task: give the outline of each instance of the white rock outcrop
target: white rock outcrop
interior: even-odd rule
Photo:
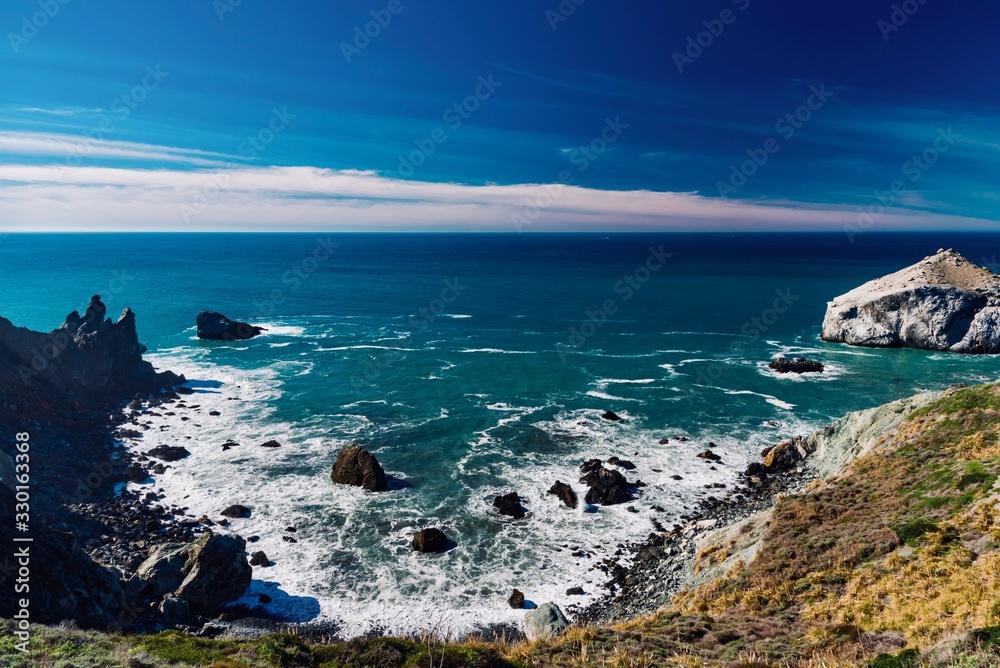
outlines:
[[[1000,353],[1000,277],[950,249],[944,250],[896,273],[871,281],[837,298],[828,304],[821,335],[823,340],[867,347],[905,347],[976,354]]]

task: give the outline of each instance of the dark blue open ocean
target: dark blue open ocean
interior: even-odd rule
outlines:
[[[255,570],[254,593],[267,590],[290,619],[340,619],[349,635],[376,626],[401,631],[517,620],[505,601],[514,585],[536,602],[581,603],[598,594],[605,578],[589,569],[621,542],[649,535],[654,517],[667,526],[702,494],[705,482],[732,483],[736,473],[767,444],[812,430],[845,413],[957,382],[982,382],[1000,377],[1000,359],[905,350],[866,350],[822,343],[818,337],[827,301],[872,278],[900,269],[945,245],[984,265],[1000,263],[1000,234],[871,235],[848,240],[845,234],[743,235],[10,235],[0,240],[0,314],[19,325],[48,330],[99,292],[113,314],[128,306],[137,312],[140,335],[156,365],[186,374],[198,391],[195,410],[151,418],[153,427],[135,448],[182,441],[193,453],[154,482],[173,502],[213,517],[233,502],[253,507],[253,518],[233,521],[242,536],[256,534],[275,567]],[[576,484],[581,461],[622,455],[638,466],[630,475],[647,483],[631,514],[622,506],[575,513],[544,492],[558,479]],[[389,473],[412,486],[376,495],[331,484],[328,473],[340,447],[357,442],[376,454]],[[264,337],[231,345],[196,340],[195,315],[208,308],[270,328]],[[828,365],[823,375],[779,377],[765,367],[776,354],[807,355]],[[414,555],[409,544],[414,529],[439,525],[458,545],[441,555]],[[495,495],[511,490],[522,494],[530,513],[521,521],[498,517],[490,505]],[[713,472],[694,455],[712,440],[726,463]],[[609,408],[627,419],[618,425],[599,418]],[[298,528],[296,545],[280,540],[289,524]],[[659,445],[660,438],[683,434],[692,440]],[[584,586],[587,597],[565,597],[571,586]],[[272,437],[284,444],[277,450],[256,447]],[[224,451],[219,446],[230,437],[245,446]],[[593,557],[573,557],[574,547],[593,551]]]

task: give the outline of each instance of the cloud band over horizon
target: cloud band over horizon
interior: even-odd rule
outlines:
[[[696,193],[604,190],[573,185],[564,178],[548,184],[477,185],[400,180],[370,171],[325,169],[305,166],[235,166],[207,169],[182,169],[10,164],[0,166],[0,208],[4,213],[0,226],[5,231],[221,231],[240,229],[260,231],[455,231],[526,232],[675,230],[679,231],[802,230],[882,231],[932,229],[995,229],[995,221],[924,212],[903,207],[874,209],[790,201],[741,201],[702,196]]]

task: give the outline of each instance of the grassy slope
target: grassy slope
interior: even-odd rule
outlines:
[[[860,665],[874,660],[877,668],[904,668],[909,665],[1000,666],[1000,628],[991,628],[970,636],[969,630],[1000,626],[1000,495],[994,487],[1000,470],[1000,384],[957,390],[915,413],[873,454],[852,462],[838,477],[816,484],[805,493],[779,499],[765,534],[763,549],[750,564],[739,564],[727,576],[676,597],[672,609],[610,629],[573,629],[559,641],[511,647],[471,643],[449,647],[443,665],[458,667],[577,666],[798,666],[816,668]],[[197,640],[172,632],[136,639],[39,627],[32,660],[19,663],[8,630],[0,631],[0,666],[125,666],[158,668],[169,665],[258,666],[346,666],[392,668],[430,665],[428,644],[394,639],[360,640],[338,645],[309,645],[292,636],[276,635],[246,642]],[[717,552],[702,558],[720,561],[727,555]],[[439,665],[440,646],[431,648]]]

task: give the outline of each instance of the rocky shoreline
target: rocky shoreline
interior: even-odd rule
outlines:
[[[597,567],[610,578],[603,586],[609,591],[600,598],[584,608],[573,610],[577,623],[592,625],[614,624],[654,612],[669,601],[671,597],[689,583],[691,567],[697,556],[697,540],[708,533],[736,523],[771,507],[778,495],[795,493],[802,490],[818,477],[808,466],[800,466],[761,477],[740,472],[740,484],[720,498],[712,496],[701,500],[695,511],[680,518],[680,522],[668,530],[650,534],[646,541],[618,545],[620,556],[605,560]]]

